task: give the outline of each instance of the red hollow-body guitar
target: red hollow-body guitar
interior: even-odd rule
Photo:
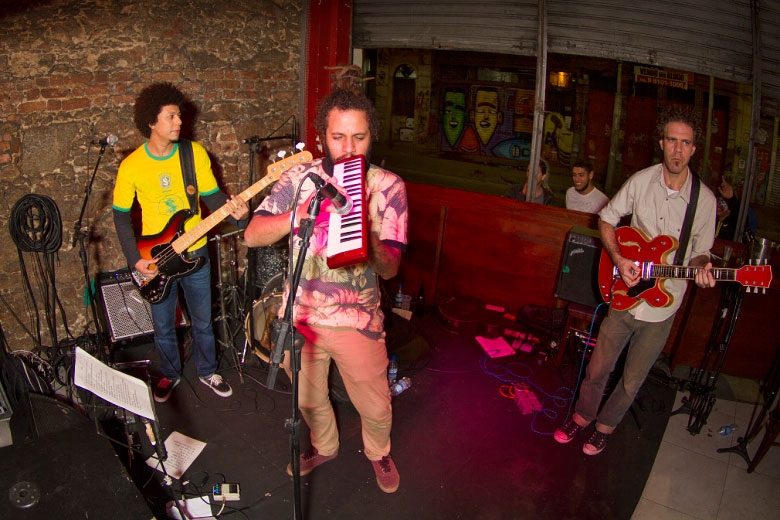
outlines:
[[[665,307],[673,304],[673,297],[664,286],[666,279],[694,279],[697,271],[702,267],[672,265],[668,264],[678,246],[677,238],[661,235],[651,240],[641,231],[631,227],[619,227],[615,231],[621,255],[634,261],[641,274],[641,281],[635,286],[630,288],[624,283],[606,251],[602,249],[597,278],[601,297],[616,310],[629,310],[643,301],[654,307]],[[738,282],[747,287],[767,288],[771,285],[772,275],[771,265],[746,265],[738,269],[726,268],[712,268],[712,275],[716,281]]]
[[[137,246],[142,257],[150,260],[156,258],[157,275],[152,278],[146,278],[131,265],[132,279],[143,298],[152,303],[158,303],[168,296],[173,281],[200,268],[204,262],[204,258],[188,259],[185,255],[186,250],[218,224],[230,215],[229,205],[225,204],[200,222],[188,231],[184,233],[184,224],[192,215],[191,210],[181,210],[174,214],[161,232],[155,235],[148,235],[137,238]],[[266,176],[236,196],[247,202],[265,188],[280,178],[282,172],[297,164],[313,160],[309,151],[303,151],[268,166]]]

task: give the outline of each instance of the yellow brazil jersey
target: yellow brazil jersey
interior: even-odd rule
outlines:
[[[141,207],[142,217],[142,234],[146,236],[160,233],[175,213],[181,210],[190,208],[185,188],[179,155],[178,143],[174,143],[174,148],[171,154],[165,157],[157,157],[148,152],[148,142],[138,148],[121,162],[117,175],[113,198],[113,209],[129,213],[136,198]],[[200,196],[206,196],[216,192],[219,188],[213,174],[209,157],[202,145],[193,141],[192,146],[197,185]],[[185,230],[189,230],[201,221],[198,207],[198,213],[185,223]],[[195,250],[205,245],[208,239],[204,236],[188,249]]]

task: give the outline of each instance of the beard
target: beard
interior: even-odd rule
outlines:
[[[580,189],[575,186],[575,190],[580,193],[582,193],[585,191],[591,186],[591,182],[589,181]]]
[[[334,158],[334,157],[330,150],[326,148],[326,153],[322,161],[322,168],[329,176],[333,176],[333,169],[336,162],[343,159],[347,158],[347,156],[343,156],[339,158]],[[365,155],[366,166],[369,167],[370,164],[371,148],[370,145]]]
[[[664,167],[671,173],[677,175],[681,174],[687,171],[689,163],[689,160],[686,160],[680,157],[667,157],[664,162]]]

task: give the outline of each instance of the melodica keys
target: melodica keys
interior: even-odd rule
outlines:
[[[327,263],[329,268],[333,269],[364,262],[368,259],[367,220],[367,207],[365,203],[366,197],[364,191],[366,162],[363,154],[344,159],[335,163],[333,174],[338,183],[352,199],[352,208],[346,215],[331,213],[329,219],[329,231],[327,249]]]

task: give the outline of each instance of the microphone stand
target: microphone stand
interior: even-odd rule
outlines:
[[[294,509],[294,519],[301,519],[300,488],[300,412],[298,406],[298,393],[299,381],[298,374],[300,370],[301,350],[305,340],[296,329],[293,324],[293,311],[295,295],[299,284],[303,266],[313,231],[315,221],[320,211],[320,207],[323,197],[318,189],[316,195],[312,198],[308,210],[309,217],[300,221],[298,235],[301,239],[301,244],[294,271],[290,279],[290,288],[283,318],[277,318],[272,325],[271,338],[274,346],[270,358],[269,371],[267,385],[269,389],[274,389],[278,369],[282,360],[284,351],[290,351],[289,358],[292,388],[291,393],[291,405],[292,417],[285,422],[285,427],[290,437],[290,452],[293,477]]]
[[[107,143],[102,143],[100,149],[97,160],[90,179],[85,191],[85,196],[82,205],[79,217],[74,227],[74,234],[72,243],[72,247],[75,247],[77,242],[79,243],[79,256],[82,263],[86,285],[85,288],[88,292],[92,318],[95,325],[97,344],[102,347],[102,353],[108,355],[101,326],[98,317],[94,291],[90,282],[86,243],[89,233],[82,229],[82,223],[98,167],[105,151]]]
[[[262,150],[262,143],[273,140],[286,139],[291,139],[291,150],[294,150],[297,143],[297,121],[295,115],[291,116],[265,138],[254,136],[244,139],[244,143],[249,145],[249,184],[253,185],[255,181],[255,155]],[[249,319],[249,331],[254,331],[255,324],[253,308],[255,297],[255,276],[257,268],[257,254],[248,252],[247,268],[245,274],[243,291],[244,299],[243,312]],[[251,333],[244,345],[244,350],[240,361],[245,362],[247,348],[254,349],[254,339]],[[281,128],[292,119],[292,129],[290,134],[279,136],[273,136]],[[250,217],[254,210],[249,200]]]
[[[297,120],[294,114],[292,115],[278,127],[265,137],[254,136],[244,139],[244,143],[250,145],[250,151],[257,151],[261,148],[260,143],[276,140],[287,139],[291,139],[291,150],[294,150],[297,143]],[[285,125],[292,120],[291,124],[292,128],[291,133],[283,135],[274,135]]]

